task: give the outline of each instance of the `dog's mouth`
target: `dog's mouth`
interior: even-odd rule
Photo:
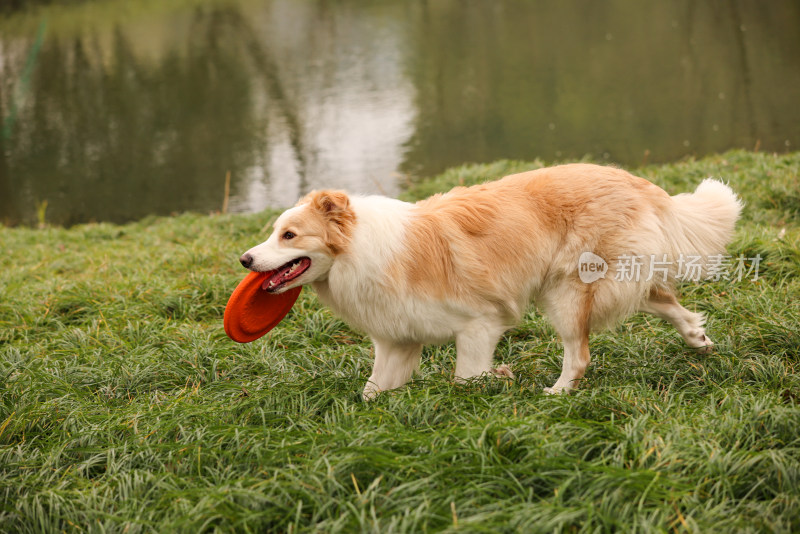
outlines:
[[[262,289],[272,292],[277,292],[306,272],[311,265],[311,260],[305,256],[291,261],[285,264],[274,271],[262,282]]]

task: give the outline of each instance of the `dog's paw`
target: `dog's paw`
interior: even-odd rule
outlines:
[[[381,391],[376,385],[371,382],[368,382],[364,389],[362,394],[362,398],[365,402],[369,402],[375,400]]]
[[[503,364],[495,368],[491,369],[491,374],[498,378],[515,379],[515,376],[511,369],[509,365]]]
[[[702,333],[697,336],[697,341],[692,343],[691,346],[697,353],[702,354],[709,354],[714,351],[714,344],[706,334]]]
[[[714,343],[704,333],[703,338],[703,346],[698,349],[699,353],[706,354],[713,352],[714,348]]]
[[[543,388],[543,392],[548,395],[558,395],[566,391],[562,388],[558,388],[554,387],[547,387]]]

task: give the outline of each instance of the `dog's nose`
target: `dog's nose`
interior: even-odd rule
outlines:
[[[239,260],[242,265],[246,268],[250,268],[253,263],[254,259],[252,255],[250,253],[246,253],[241,256]]]

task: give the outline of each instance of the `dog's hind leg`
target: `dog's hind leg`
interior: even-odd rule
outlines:
[[[672,324],[678,331],[689,346],[703,353],[709,353],[713,348],[713,343],[707,336],[703,327],[705,320],[702,314],[691,312],[679,304],[676,298],[671,292],[653,289],[649,297],[640,307],[640,311],[652,314]]]
[[[396,388],[406,384],[414,372],[418,370],[421,356],[422,344],[401,344],[388,341],[373,339],[375,350],[375,359],[373,371],[363,391],[363,399],[372,400],[382,391]]]
[[[553,394],[565,393],[576,387],[583,377],[590,362],[589,340],[590,324],[590,318],[592,306],[592,291],[566,291],[559,291],[557,301],[546,302],[546,312],[562,340],[564,352],[561,375],[552,387],[544,388],[544,393]]]

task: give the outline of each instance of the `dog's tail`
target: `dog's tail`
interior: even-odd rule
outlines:
[[[667,233],[671,244],[673,259],[680,263],[699,266],[698,276],[705,277],[710,257],[725,253],[726,247],[733,235],[736,222],[742,209],[742,202],[730,187],[718,180],[709,178],[703,181],[696,189],[694,193],[686,193],[673,196],[672,224]]]

